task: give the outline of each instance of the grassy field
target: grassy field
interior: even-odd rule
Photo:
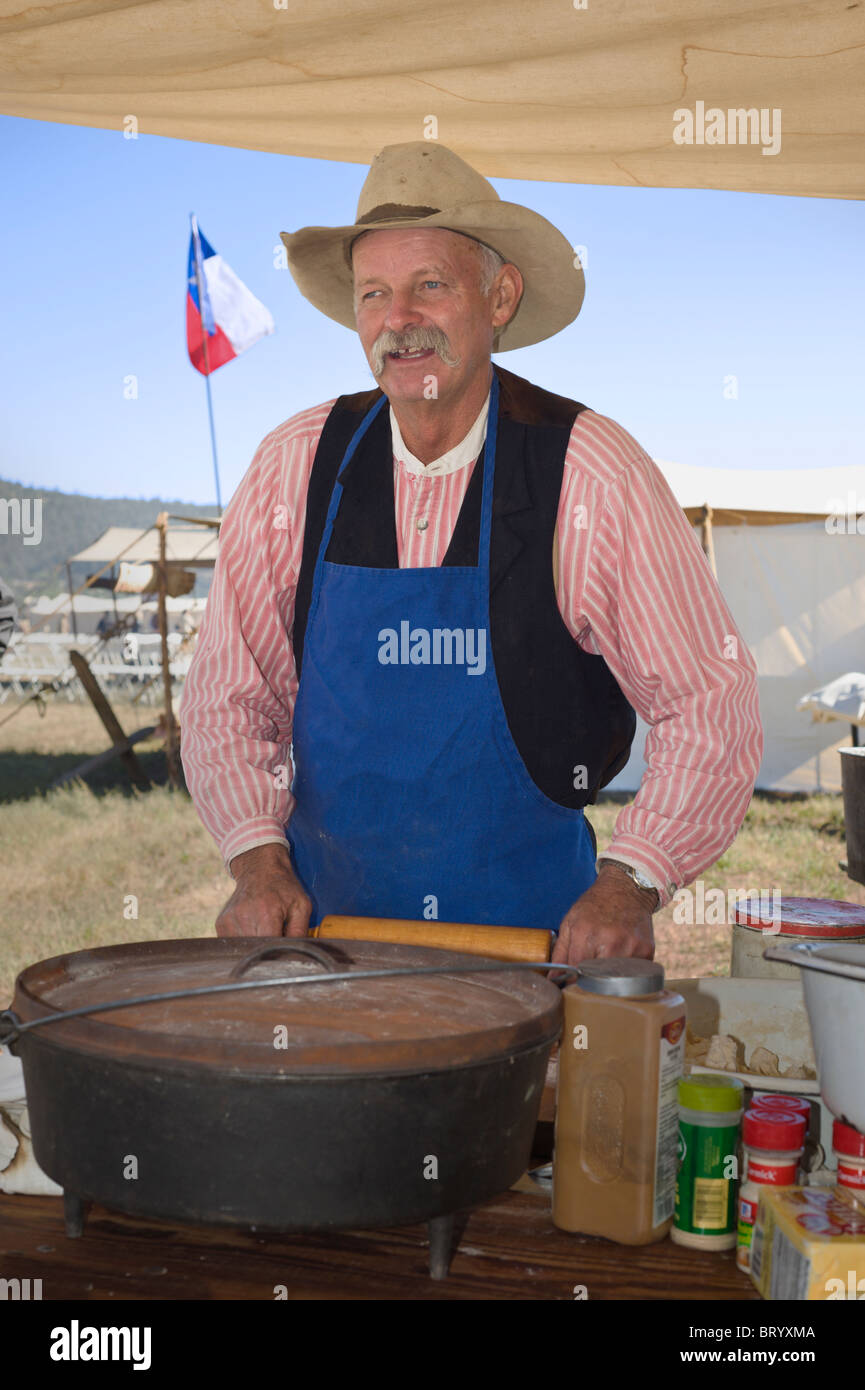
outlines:
[[[4,845],[0,863],[0,1005],[10,1000],[16,973],[35,960],[82,947],[146,939],[211,935],[216,914],[230,892],[231,882],[185,791],[172,793],[164,784],[164,760],[156,743],[138,745],[140,761],[155,784],[148,793],[134,792],[116,760],[88,778],[88,783],[49,791],[53,778],[107,747],[107,737],[91,707],[54,701],[41,719],[31,704],[0,728],[0,795]],[[702,876],[706,888],[779,890],[788,895],[837,898],[865,904],[865,888],[855,885],[837,866],[846,854],[841,796],[783,799],[756,795],[738,837],[729,850]],[[723,975],[729,971],[730,933],[726,926],[676,925],[671,906],[656,916],[657,954],[671,976]],[[589,810],[601,850],[608,842],[621,804],[607,800]],[[116,712],[126,732],[156,721],[154,710],[118,707]],[[9,702],[0,708],[0,721],[13,711]]]

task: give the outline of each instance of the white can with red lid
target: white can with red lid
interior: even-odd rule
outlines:
[[[764,1186],[796,1186],[798,1179],[799,1160],[803,1152],[807,1127],[806,1117],[791,1110],[754,1107],[745,1113],[742,1132],[744,1159],[744,1169],[738,1195],[738,1215],[736,1261],[741,1270],[750,1269],[750,1253],[759,1200],[760,1188]]]
[[[764,959],[763,952],[767,946],[809,942],[820,944],[846,944],[852,942],[865,942],[865,906],[832,899],[777,897],[772,900],[766,895],[755,895],[733,907],[731,967],[730,974],[735,977],[789,978],[798,976],[797,968],[788,964]]]
[[[865,1204],[865,1135],[854,1128],[836,1119],[833,1126],[833,1146],[837,1162],[837,1180],[839,1185],[849,1192],[860,1202]]]

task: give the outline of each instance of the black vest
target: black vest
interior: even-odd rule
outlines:
[[[572,426],[583,405],[543,390],[494,364],[500,389],[490,560],[490,639],[495,670],[510,731],[529,774],[545,795],[565,807],[578,808],[595,801],[599,790],[626,765],[637,719],[603,658],[581,650],[566,627],[557,605],[552,564],[552,548],[566,453]],[[326,555],[327,562],[374,568],[398,568],[391,432],[387,408],[381,410],[340,478],[344,491]],[[302,561],[296,596],[293,642],[299,675],[316,561],[334,483],[347,447],[361,420],[382,393],[377,389],[338,398],[324,426],[310,476]],[[476,566],[478,555],[483,466],[481,458],[475,467],[442,565]]]

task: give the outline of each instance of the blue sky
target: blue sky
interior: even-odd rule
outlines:
[[[0,147],[6,196],[0,236],[4,272],[0,476],[38,488],[212,502],[214,495],[204,380],[187,359],[184,322],[189,213],[194,210],[207,239],[274,314],[277,331],[211,377],[224,501],[233,493],[263,435],[296,411],[372,382],[356,336],[313,310],[274,261],[281,230],[351,222],[367,168],[200,144],[2,117]],[[577,322],[549,342],[501,356],[507,368],[618,419],[657,459],[726,467],[783,469],[858,463],[863,439],[862,325],[865,320],[863,205],[855,202],[685,190],[658,190],[493,180],[501,197],[535,207],[587,253],[587,296]],[[124,400],[124,377],[138,377],[138,400]],[[739,399],[725,399],[724,382],[736,376]]]

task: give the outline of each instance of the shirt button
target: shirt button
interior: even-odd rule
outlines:
[[[417,520],[416,524],[416,528],[418,532],[422,532],[426,530],[429,524],[428,520],[423,518]]]

